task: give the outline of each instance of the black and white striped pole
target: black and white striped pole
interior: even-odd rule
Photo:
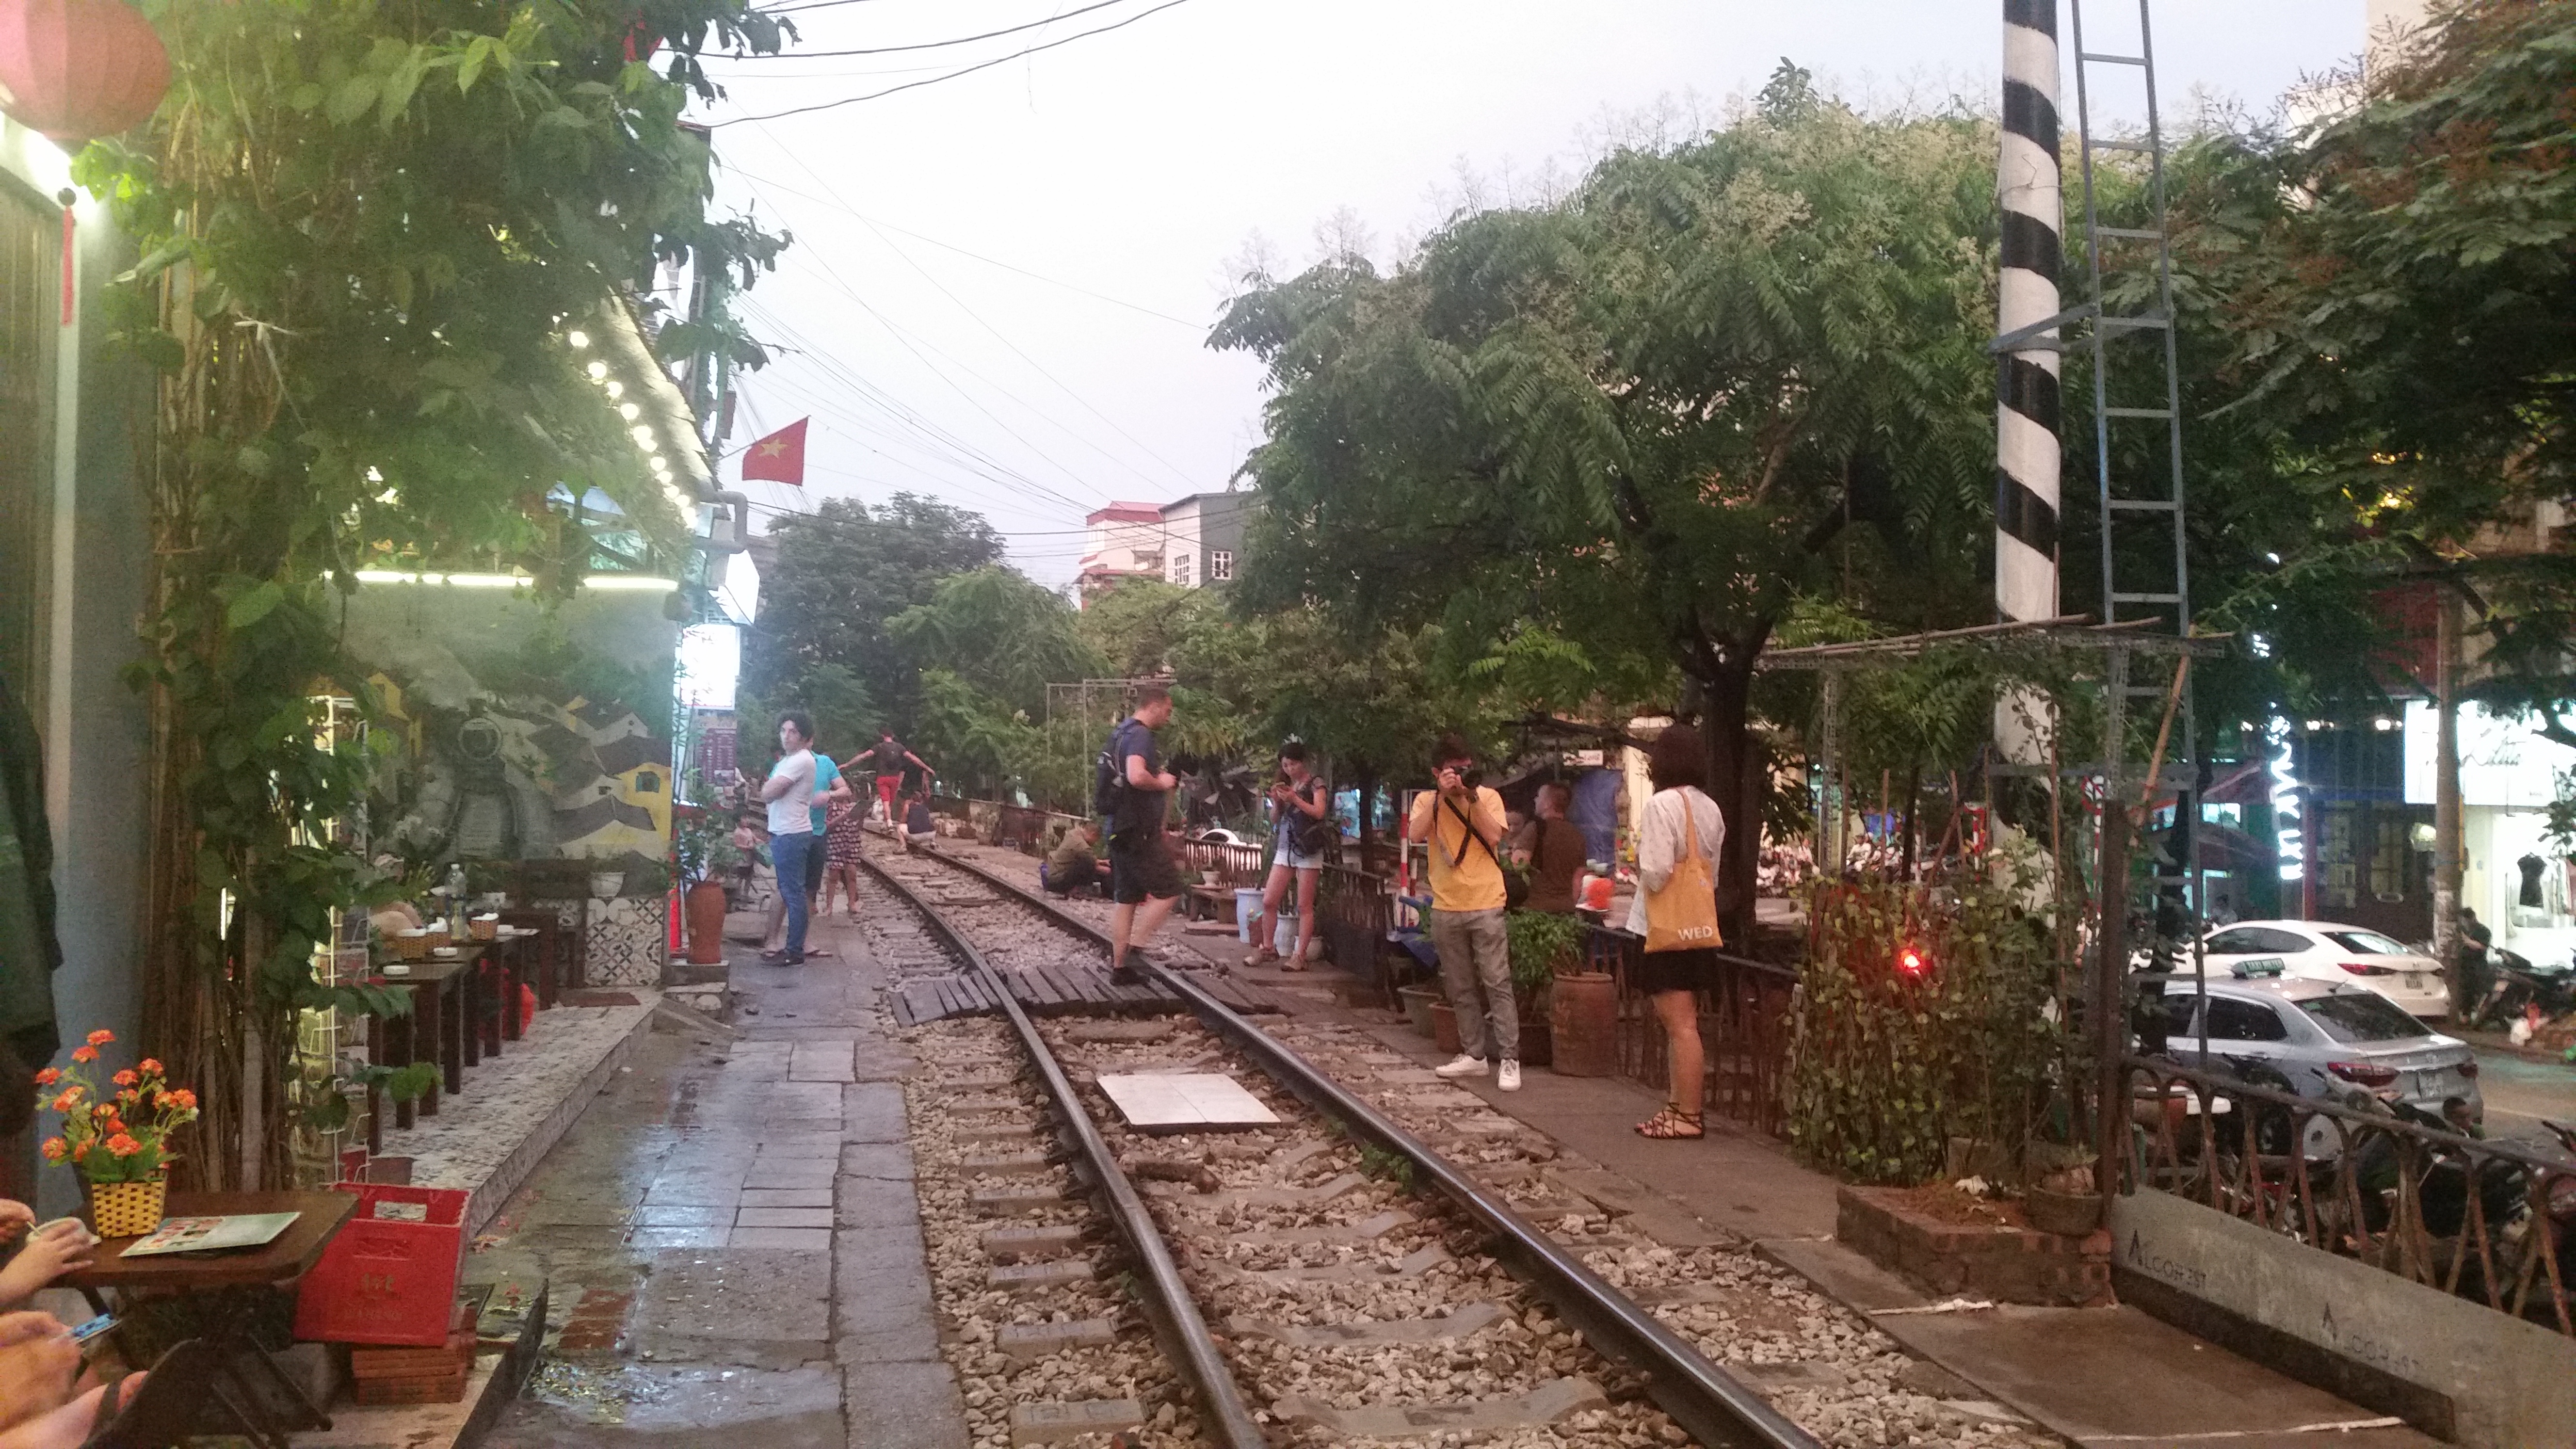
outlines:
[[[2059,68],[2055,0],[2004,0],[2003,102],[1999,164],[1999,198],[2002,215],[1998,335],[2006,337],[2056,316],[2060,309],[2062,189],[2057,103]],[[2039,345],[1998,356],[1995,602],[2005,622],[2049,619],[2058,614],[2058,521],[2060,488],[2059,392],[2061,359],[2054,327],[2025,340]]]
[[[2059,613],[2058,534],[2060,491],[2060,329],[2050,324],[2060,313],[2062,177],[2058,142],[2056,0],[2004,0],[2003,94],[1998,179],[2001,226],[1998,333],[2007,350],[1998,352],[1995,599],[2001,622],[2050,620]],[[1996,703],[1995,736],[1999,754],[2014,765],[2038,765],[2050,755],[2043,739],[2055,722],[2044,697],[2013,691]]]

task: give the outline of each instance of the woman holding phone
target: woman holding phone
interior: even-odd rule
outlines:
[[[1267,792],[1274,818],[1272,837],[1274,863],[1267,878],[1261,908],[1248,925],[1255,949],[1242,963],[1250,967],[1281,960],[1274,946],[1275,923],[1293,879],[1297,894],[1298,929],[1292,955],[1280,964],[1287,970],[1305,970],[1317,922],[1315,904],[1319,877],[1332,836],[1329,789],[1313,772],[1305,745],[1292,741],[1282,746],[1278,756],[1280,773]]]

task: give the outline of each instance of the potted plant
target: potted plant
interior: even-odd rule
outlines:
[[[727,905],[727,893],[720,877],[740,865],[743,853],[733,842],[730,827],[720,818],[702,809],[682,819],[674,830],[673,843],[679,874],[687,884],[683,899],[688,938],[688,959],[692,964],[709,965],[722,961],[722,928]]]
[[[34,1076],[40,1092],[38,1106],[63,1116],[63,1132],[42,1144],[47,1161],[71,1164],[81,1176],[95,1232],[106,1238],[137,1236],[156,1228],[164,1215],[167,1164],[177,1159],[168,1149],[169,1134],[198,1117],[197,1097],[190,1089],[169,1087],[159,1061],[148,1058],[110,1078],[113,1094],[101,1096],[89,1075],[102,1047],[116,1040],[110,1031],[97,1030],[72,1054],[73,1066],[67,1070],[48,1067]]]
[[[1549,1065],[1554,1057],[1549,1003],[1553,980],[1563,966],[1577,958],[1583,942],[1584,924],[1579,917],[1516,909],[1506,916],[1507,952],[1521,1028],[1521,1060],[1528,1065]]]

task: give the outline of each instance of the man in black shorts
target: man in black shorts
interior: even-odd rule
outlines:
[[[1164,832],[1169,795],[1177,780],[1163,768],[1155,733],[1170,718],[1172,703],[1168,687],[1150,683],[1140,686],[1133,715],[1118,725],[1111,739],[1111,755],[1124,784],[1112,820],[1108,851],[1114,897],[1112,982],[1131,985],[1142,978],[1125,964],[1132,949],[1148,943],[1184,890]]]

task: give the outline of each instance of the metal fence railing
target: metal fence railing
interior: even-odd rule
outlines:
[[[1787,1077],[1797,974],[1788,968],[1719,953],[1717,979],[1698,993],[1700,1033],[1707,1065],[1703,1108],[1772,1136],[1786,1136]],[[1618,1007],[1618,1058],[1621,1075],[1660,1089],[1668,1083],[1666,1041],[1649,997],[1634,984],[1644,941],[1626,932],[1593,925],[1585,938],[1585,969],[1614,976]]]
[[[2388,1113],[2260,1087],[2222,1072],[2195,1070],[2161,1059],[2128,1057],[2135,1147],[2125,1175],[2128,1188],[2166,1191],[2291,1239],[2576,1336],[2569,1281],[2576,1276],[2576,1168],[2516,1144],[2474,1139]]]

